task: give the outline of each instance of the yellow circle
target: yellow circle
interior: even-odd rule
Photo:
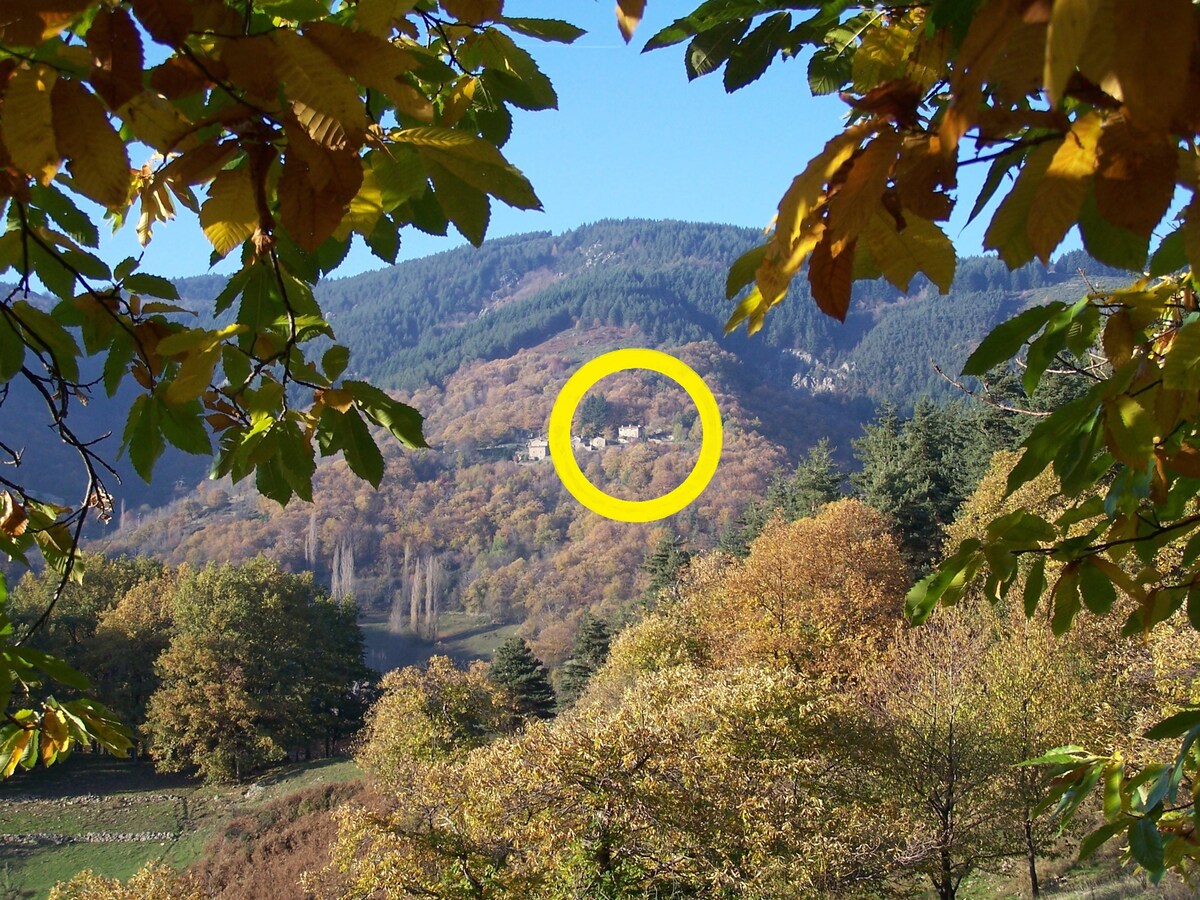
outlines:
[[[649,349],[620,349],[602,355],[584,364],[566,383],[557,397],[550,416],[548,440],[551,459],[564,486],[585,507],[610,519],[629,522],[647,522],[659,520],[677,513],[700,496],[716,472],[722,449],[722,425],[720,412],[714,397],[702,379],[685,363],[664,353]],[[664,375],[679,384],[687,393],[697,408],[703,431],[700,453],[694,469],[680,485],[662,497],[641,501],[624,500],[604,493],[589,482],[574,458],[570,433],[575,410],[588,390],[604,377],[629,369],[645,369]]]

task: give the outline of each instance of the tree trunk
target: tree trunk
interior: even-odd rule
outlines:
[[[1036,898],[1040,896],[1040,889],[1036,865],[1036,847],[1033,836],[1033,823],[1027,816],[1024,823],[1027,857],[1032,897]]]

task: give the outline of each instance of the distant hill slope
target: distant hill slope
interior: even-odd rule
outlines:
[[[1010,274],[997,259],[962,260],[950,297],[940,297],[918,276],[905,297],[884,282],[858,284],[849,319],[842,325],[819,313],[802,285],[773,312],[760,335],[722,334],[731,305],[723,295],[728,264],[762,238],[756,231],[723,225],[635,220],[598,222],[558,235],[538,233],[500,239],[320,285],[318,291],[341,341],[354,348],[354,373],[409,392],[444,384],[467,363],[503,360],[561,337],[596,328],[636,329],[639,342],[659,347],[711,340],[743,363],[738,389],[744,398],[779,391],[847,400],[855,421],[869,414],[870,403],[888,399],[904,409],[921,393],[946,396],[950,389],[933,373],[930,357],[954,371],[986,330],[1024,305],[1051,293],[1079,296],[1086,288],[1075,270],[1104,274],[1081,254],[1072,254],[1048,270],[1032,265]],[[25,464],[30,483],[65,499],[80,491],[70,457],[44,426],[35,399],[14,391],[5,406],[6,442],[26,448]],[[125,484],[115,492],[131,508],[168,502],[180,483],[193,484],[204,476],[208,461],[168,450],[149,488],[121,464]],[[101,395],[78,414],[87,435],[115,432],[108,443],[114,456],[130,398],[124,393],[111,402]],[[181,280],[181,294],[202,310],[225,282],[219,275]],[[765,409],[764,430],[785,445],[792,426]]]

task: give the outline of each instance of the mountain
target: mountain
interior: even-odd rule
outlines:
[[[950,297],[941,297],[920,277],[904,295],[885,283],[860,283],[846,324],[821,315],[803,289],[774,311],[761,334],[725,336],[724,276],[731,262],[762,238],[754,230],[681,222],[605,221],[555,236],[543,233],[501,239],[321,285],[318,293],[340,340],[353,348],[354,374],[382,383],[425,412],[433,452],[388,451],[388,474],[379,493],[352,478],[341,460],[324,460],[317,475],[316,505],[280,509],[245,485],[201,485],[206,460],[168,452],[150,489],[135,494],[131,478],[116,498],[127,502],[125,520],[92,533],[98,547],[111,552],[150,552],[176,562],[239,559],[266,552],[294,569],[312,569],[325,584],[346,586],[397,632],[411,619],[414,585],[442,610],[459,610],[497,622],[524,622],[548,661],[561,657],[578,616],[588,608],[614,617],[640,591],[638,566],[659,535],[658,527],[608,522],[583,510],[566,494],[549,463],[514,462],[528,438],[543,432],[556,391],[579,363],[620,345],[667,348],[693,365],[716,394],[726,421],[726,446],[718,476],[695,505],[662,524],[696,547],[710,546],[751,497],[761,496],[771,476],[822,437],[831,437],[847,462],[851,440],[881,399],[907,409],[920,394],[947,395],[953,390],[932,371],[931,357],[952,372],[995,323],[1045,296],[1077,296],[1087,289],[1078,258],[1070,255],[1048,269],[1032,265],[1010,274],[997,259],[962,260]],[[686,477],[696,453],[695,413],[686,397],[669,383],[628,373],[600,383],[611,405],[609,426],[639,424],[674,440],[585,454],[581,463],[598,486],[634,497],[662,494]],[[60,496],[70,489],[65,460],[53,456],[33,417],[9,417],[13,433],[30,450],[25,461]],[[81,413],[92,433],[120,430],[126,413],[99,397]],[[217,276],[180,281],[180,294],[200,310],[224,283]]]

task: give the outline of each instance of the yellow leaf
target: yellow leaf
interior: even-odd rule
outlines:
[[[185,357],[175,377],[167,386],[164,399],[170,404],[183,404],[199,398],[210,387],[217,364],[221,357],[221,348],[217,346],[204,350],[197,350]]]
[[[1013,186],[996,211],[985,234],[984,245],[986,249],[995,249],[1010,269],[1018,268],[1033,259],[1034,253],[1028,237],[1028,218],[1037,189],[1056,151],[1056,144],[1041,144],[1030,152]]]
[[[13,162],[20,171],[33,177],[45,186],[56,176],[60,164],[52,118],[51,92],[56,80],[56,73],[47,66],[37,65],[17,69],[9,81],[0,121],[5,145]]]
[[[7,748],[10,755],[7,761],[0,760],[4,767],[0,772],[0,777],[7,778],[12,775],[20,761],[34,733],[33,729],[22,729],[12,740]]]
[[[641,20],[645,10],[645,0],[617,0],[616,14],[618,26],[626,42],[628,43]]]
[[[1092,9],[1089,29],[1076,63],[1082,75],[1119,101],[1124,96],[1114,71],[1114,63],[1120,44],[1114,25],[1114,10],[1115,0],[1091,0]]]
[[[1045,87],[1053,104],[1061,100],[1067,82],[1077,66],[1080,55],[1084,48],[1096,6],[1093,0],[1057,0],[1053,6],[1047,41],[1043,76]]]
[[[891,171],[896,162],[901,143],[900,134],[888,127],[866,145],[862,152],[856,156],[845,180],[829,201],[828,229],[831,256],[837,257],[846,245],[853,242],[879,205]]]
[[[155,94],[144,92],[134,97],[116,111],[118,115],[138,139],[163,154],[186,148],[181,146],[183,139],[193,133],[192,125],[174,104]]]
[[[296,105],[297,116],[308,128],[310,136],[329,147],[339,147],[345,144],[360,145],[366,125],[365,107],[356,87],[328,55],[309,38],[286,29],[280,29],[270,35],[277,50],[278,80],[287,95]]]
[[[306,26],[304,35],[337,63],[340,68],[364,86],[378,90],[403,112],[424,121],[433,121],[432,104],[403,80],[403,74],[416,68],[417,62],[411,53],[386,40],[361,32],[352,31],[328,21],[319,21]]]
[[[344,239],[352,230],[366,236],[371,233],[383,212],[382,192],[375,180],[374,172],[368,169],[364,174],[361,188],[350,203],[348,212],[344,217],[336,234]]]
[[[766,254],[756,273],[756,283],[768,308],[781,300],[791,280],[820,237],[809,217],[824,198],[825,186],[846,161],[853,155],[866,135],[876,127],[871,123],[862,123],[844,131],[829,141],[822,150],[794,180],[780,202],[774,232],[767,246]]]
[[[200,222],[206,236],[220,255],[224,256],[252,235],[259,223],[253,188],[248,167],[243,167],[232,170],[223,170],[216,178],[210,187],[208,197],[200,210]]]
[[[441,120],[443,125],[452,126],[460,120],[473,101],[480,79],[464,74],[454,85],[444,103]]]
[[[956,266],[956,256],[953,245],[939,227],[932,222],[914,215],[908,215],[905,220],[905,227],[898,230],[892,216],[879,210],[871,219],[864,233],[870,253],[883,275],[900,290],[907,290],[912,278],[918,271],[922,272],[944,293],[949,292]]]
[[[128,202],[131,183],[131,171],[126,145],[111,124],[101,101],[76,82],[64,79],[56,83],[51,95],[53,120],[58,152],[66,158],[76,189],[98,203],[111,209],[122,207]]]
[[[1071,226],[1076,222],[1088,191],[1096,164],[1097,144],[1102,123],[1099,115],[1093,112],[1082,117],[1074,123],[1071,130],[1057,147],[1043,177],[1036,187],[1030,209],[1027,233],[1030,245],[1037,256],[1044,264],[1048,264],[1050,255],[1058,246]]]
[[[863,33],[861,44],[854,53],[852,65],[853,86],[856,92],[864,94],[886,82],[902,77],[905,73],[906,61],[914,46],[916,33],[903,23],[884,24],[880,22]]]
[[[415,4],[414,0],[360,0],[355,6],[354,21],[358,28],[365,32],[381,37],[388,37],[391,33],[394,22],[412,10]]]

